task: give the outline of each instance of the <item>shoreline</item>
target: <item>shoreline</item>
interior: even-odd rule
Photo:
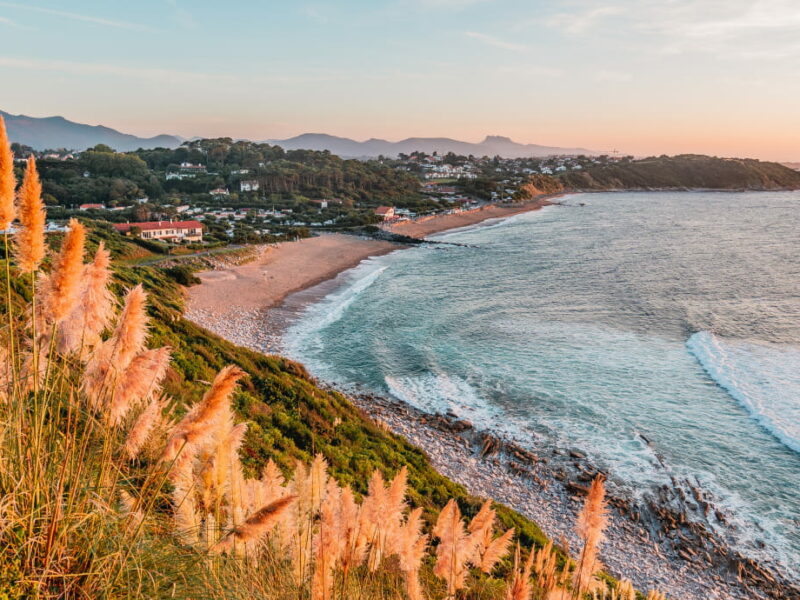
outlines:
[[[495,499],[534,520],[551,539],[565,538],[574,547],[573,523],[582,502],[582,489],[599,469],[588,463],[582,453],[549,447],[524,449],[449,415],[429,415],[391,398],[339,389],[367,415],[424,450],[434,467],[476,495]],[[601,549],[601,558],[610,573],[631,579],[639,590],[658,589],[672,598],[697,599],[800,598],[800,590],[771,569],[736,554],[701,524],[686,519],[695,517],[687,507],[686,496],[693,492],[675,480],[673,489],[658,490],[660,496],[638,504],[621,497],[611,497],[611,522],[607,541]],[[364,256],[326,278],[321,286],[319,280],[287,293],[267,307],[231,308],[230,298],[236,298],[240,306],[239,294],[227,296],[227,310],[220,314],[187,310],[187,317],[232,342],[262,352],[280,352],[280,335],[305,306],[322,298],[341,283],[338,276],[366,259],[407,247],[395,243],[380,249],[363,247]],[[532,205],[507,208],[502,215],[485,209],[471,212],[466,220],[446,217],[466,217],[464,213],[413,223],[400,227],[423,226],[422,235],[431,235],[535,210],[552,202],[539,198]],[[409,229],[390,229],[392,233],[410,234]],[[318,385],[337,388],[319,380]],[[207,285],[215,285],[213,276]],[[256,263],[264,263],[263,255]],[[234,277],[235,286],[242,285]]]
[[[401,243],[337,233],[328,233],[294,242],[285,242],[264,247],[256,259],[245,264],[223,265],[198,273],[201,284],[187,288],[186,318],[235,343],[264,353],[278,353],[282,350],[280,339],[288,325],[305,306],[314,302],[330,291],[324,284],[334,284],[338,277],[366,260],[410,247]],[[459,213],[435,215],[417,220],[390,224],[385,229],[391,233],[418,238],[481,224],[485,221],[499,219],[537,210],[552,204],[552,200],[562,194],[537,197],[525,203],[505,206],[491,205]]]
[[[185,317],[232,342],[261,352],[274,353],[279,349],[279,339],[288,321],[279,310],[290,296],[334,279],[369,258],[384,255],[404,247],[400,244],[340,234],[324,234],[320,236],[263,247],[256,259],[243,265],[230,264],[198,273],[201,284],[187,288],[187,305]]]

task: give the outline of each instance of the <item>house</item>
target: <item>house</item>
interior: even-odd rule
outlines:
[[[105,210],[105,205],[98,203],[86,203],[79,206],[79,210],[83,211],[92,210]]]
[[[391,220],[395,218],[395,210],[393,207],[381,206],[376,208],[374,212],[375,215],[381,217],[383,221]]]
[[[114,224],[114,228],[120,233],[131,236],[132,230],[137,231],[142,239],[153,239],[177,242],[187,242],[202,241],[203,224],[193,219],[188,221],[165,221],[124,223],[120,224]]]
[[[228,190],[224,188],[217,188],[209,192],[212,196],[216,197],[220,197],[229,196],[230,195]]]
[[[240,191],[245,192],[252,191],[258,191],[260,186],[258,180],[241,180],[240,183]]]
[[[180,164],[177,170],[166,171],[166,179],[169,180],[176,179],[181,180],[187,178],[193,178],[199,175],[202,175],[207,173],[206,167],[204,165],[188,163],[187,161]]]

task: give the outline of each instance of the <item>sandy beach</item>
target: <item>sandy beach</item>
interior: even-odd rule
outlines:
[[[277,352],[280,348],[280,336],[291,316],[278,309],[289,296],[335,278],[339,274],[354,267],[367,258],[382,255],[404,247],[399,244],[341,234],[324,234],[319,236],[265,247],[257,259],[242,265],[227,265],[198,274],[203,284],[188,288],[187,318],[233,342],[264,352]],[[503,206],[493,205],[470,211],[422,218],[415,221],[405,221],[388,226],[387,230],[398,234],[420,238],[451,229],[474,225],[486,220],[506,217],[538,209],[551,203],[551,197],[542,197],[523,204]]]
[[[264,247],[257,259],[242,265],[232,265],[197,273],[203,284],[188,288],[186,317],[202,326],[235,343],[264,352],[275,352],[279,345],[278,340],[283,324],[283,316],[272,312],[291,294],[333,278],[338,274],[356,266],[366,258],[385,254],[403,247],[394,243],[337,234],[327,234],[316,237]]]
[[[367,257],[381,255],[397,249],[398,245],[382,241],[362,239],[354,236],[329,234],[293,242],[288,242],[266,247],[259,258],[247,264],[198,273],[203,284],[189,289],[189,310],[219,310],[223,311],[241,309],[268,308],[278,305],[287,295],[331,278],[340,272],[353,267]]]

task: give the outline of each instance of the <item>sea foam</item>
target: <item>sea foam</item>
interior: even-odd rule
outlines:
[[[689,351],[713,380],[748,411],[753,418],[785,445],[800,454],[800,348],[788,345],[764,344],[725,339],[708,332],[699,332],[692,335],[686,344]]]

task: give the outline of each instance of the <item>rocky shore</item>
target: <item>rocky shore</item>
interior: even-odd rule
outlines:
[[[432,415],[421,412],[401,402],[370,394],[350,393],[350,397],[368,415],[424,450],[437,470],[464,486],[473,494],[493,499],[515,509],[536,522],[548,536],[572,548],[580,548],[573,526],[589,484],[598,471],[579,450],[540,449],[535,452],[487,432],[477,430],[468,422],[451,415]],[[693,507],[704,513],[705,493],[694,485],[691,498],[680,499],[685,486],[676,481],[673,490],[660,489],[658,497],[635,501],[609,488],[610,522],[600,555],[601,560],[612,575],[631,579],[639,590],[659,589],[670,598],[687,600],[726,599],[800,599],[800,590],[772,569],[748,559],[727,547],[721,539],[692,514]]]

